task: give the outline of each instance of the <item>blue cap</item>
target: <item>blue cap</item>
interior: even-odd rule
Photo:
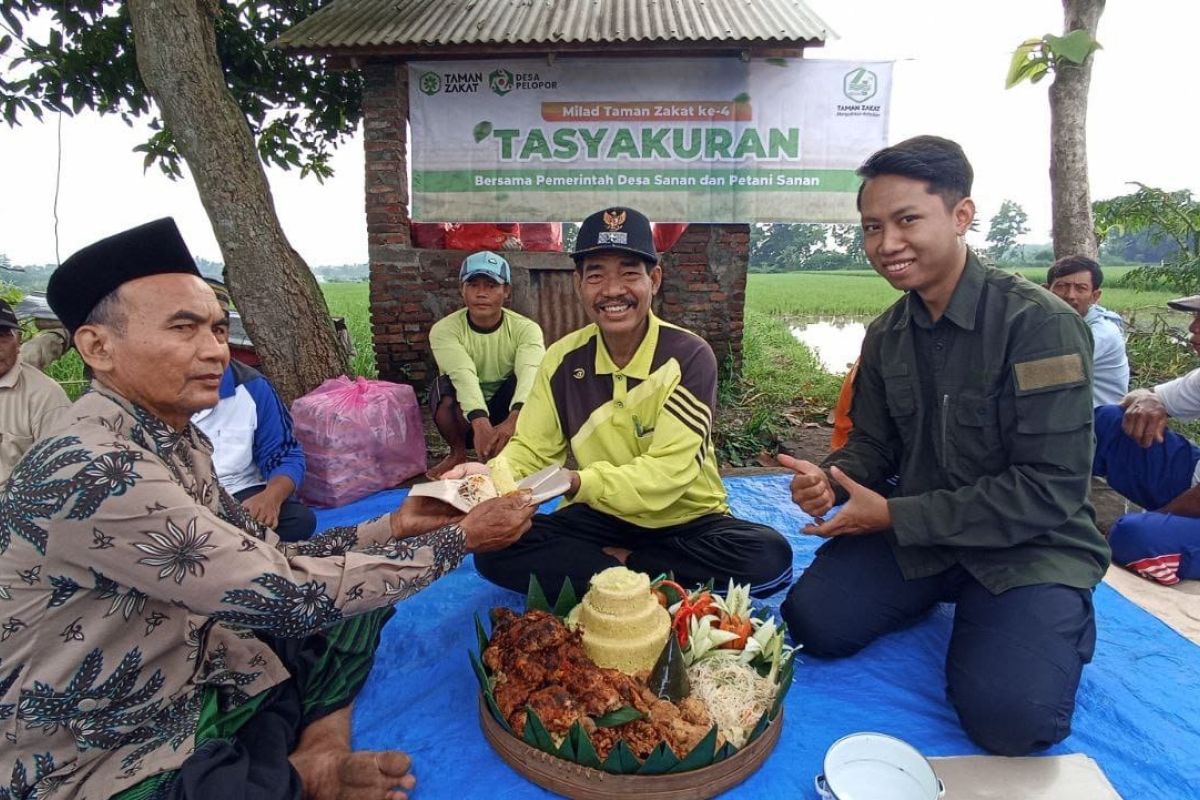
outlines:
[[[468,256],[463,262],[460,269],[460,281],[465,282],[476,276],[485,276],[498,283],[505,284],[511,284],[511,269],[506,259],[490,251],[481,251]]]

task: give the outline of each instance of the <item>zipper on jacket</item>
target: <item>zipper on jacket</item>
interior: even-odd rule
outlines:
[[[949,394],[944,394],[942,403],[941,416],[941,451],[939,459],[944,470],[946,466],[948,420],[948,411],[950,399]]]

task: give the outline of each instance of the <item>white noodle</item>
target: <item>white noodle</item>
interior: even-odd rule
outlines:
[[[742,747],[763,713],[769,709],[775,697],[775,687],[771,681],[759,675],[755,669],[738,661],[736,651],[730,651],[730,655],[719,654],[699,661],[688,667],[688,675],[691,685],[691,695],[704,703],[722,735],[737,747]]]

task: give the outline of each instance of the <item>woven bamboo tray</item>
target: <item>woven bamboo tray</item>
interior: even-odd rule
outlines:
[[[699,800],[712,797],[738,784],[758,769],[773,749],[779,737],[783,720],[783,708],[758,738],[727,759],[707,767],[678,773],[659,775],[617,775],[575,764],[536,749],[503,729],[495,720],[481,697],[479,705],[480,724],[486,739],[503,761],[528,780],[548,790],[576,800],[626,800],[632,796],[643,800]]]

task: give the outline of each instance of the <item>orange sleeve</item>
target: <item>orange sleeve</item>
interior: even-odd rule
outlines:
[[[856,360],[844,379],[833,413],[834,430],[831,439],[831,452],[840,449],[847,443],[853,424],[849,415],[854,393],[853,387],[858,368],[858,361]]]

